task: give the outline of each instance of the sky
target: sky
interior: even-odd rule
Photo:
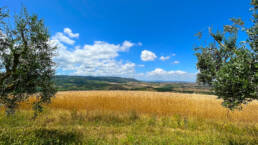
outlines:
[[[247,24],[251,17],[249,9],[250,0],[0,0],[0,7],[4,6],[9,8],[11,15],[18,14],[22,6],[26,7],[30,14],[37,14],[39,18],[44,19],[45,24],[48,28],[50,35],[50,44],[58,47],[57,54],[54,59],[56,63],[56,74],[61,75],[102,76],[113,76],[135,78],[139,80],[150,81],[180,81],[195,82],[197,73],[196,64],[197,60],[194,54],[194,48],[202,43],[193,35],[200,31],[207,33],[207,30],[210,25],[214,30],[222,29],[224,24],[231,24],[229,19],[233,17],[238,18],[242,18]],[[209,39],[207,34],[205,39]],[[244,39],[244,36],[239,36]]]

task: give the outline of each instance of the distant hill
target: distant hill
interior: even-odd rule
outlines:
[[[73,76],[59,75],[55,77],[55,81],[58,91],[80,90],[131,90],[148,91],[169,92],[174,92],[195,93],[200,93],[211,94],[211,92],[209,88],[204,86],[201,86],[195,83],[179,82],[145,82],[139,81],[135,79],[130,78],[112,77],[104,77],[82,76]]]
[[[124,90],[127,88],[124,88],[120,85],[122,84],[132,82],[139,82],[138,80],[130,78],[112,77],[102,77],[84,76],[71,76],[59,75],[55,77],[55,80],[58,90],[107,90],[111,89],[120,90]]]

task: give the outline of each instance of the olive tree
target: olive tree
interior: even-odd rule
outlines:
[[[49,103],[56,92],[55,86],[53,80],[55,74],[54,65],[55,65],[52,59],[55,53],[56,48],[51,46],[49,43],[49,36],[47,28],[44,25],[43,20],[39,19],[36,15],[29,15],[25,8],[21,14],[16,16],[12,20],[8,15],[3,8],[0,11],[0,19],[1,23],[0,32],[0,103],[4,105],[6,110],[6,114],[13,114],[19,103],[26,100],[32,96],[36,97],[33,107],[36,113],[42,110],[41,103]],[[4,22],[13,22],[13,25],[8,25]],[[13,26],[13,29],[9,28]]]
[[[195,49],[197,58],[198,59],[197,66],[199,72],[197,76],[197,82],[211,86],[214,92],[219,98],[224,100],[222,105],[232,110],[236,108],[241,108],[241,104],[246,104],[251,101],[258,98],[257,93],[258,79],[257,52],[257,47],[258,39],[257,34],[258,26],[257,21],[258,15],[257,17],[258,1],[256,0],[252,0],[253,9],[251,9],[253,13],[253,26],[250,28],[244,28],[244,22],[240,19],[230,19],[234,23],[231,25],[225,25],[223,31],[217,31],[215,34],[210,27],[209,29],[209,33],[214,42],[207,46],[201,46]],[[248,32],[247,33],[249,37],[247,41],[242,41],[238,40],[238,36],[240,31]]]

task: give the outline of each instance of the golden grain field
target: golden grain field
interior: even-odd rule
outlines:
[[[61,109],[69,110],[86,111],[107,111],[124,113],[128,113],[134,111],[139,114],[162,115],[180,115],[182,116],[200,119],[204,119],[227,120],[234,122],[258,123],[258,102],[254,101],[247,105],[243,106],[243,110],[240,111],[238,110],[232,112],[225,108],[221,106],[222,100],[216,99],[216,96],[210,95],[193,94],[171,93],[157,92],[135,91],[68,91],[66,92],[58,92],[55,98],[52,99],[52,103],[48,105],[48,107],[56,110]],[[21,104],[21,108],[25,109],[29,107],[26,103]]]

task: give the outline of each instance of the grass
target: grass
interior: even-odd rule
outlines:
[[[161,144],[177,145],[188,144],[197,145],[201,144],[206,145],[224,144],[235,145],[249,144],[254,145],[258,144],[258,103],[254,102],[244,107],[242,111],[229,112],[220,105],[221,100],[216,100],[215,96],[191,94],[168,93],[128,91],[82,91],[80,92],[59,92],[49,105],[45,106],[44,112],[35,120],[31,119],[33,114],[30,103],[34,99],[32,98],[29,102],[25,102],[21,104],[19,109],[14,116],[9,117],[5,116],[4,111],[0,111],[0,144],[95,144],[112,144],[154,144],[152,145]]]

